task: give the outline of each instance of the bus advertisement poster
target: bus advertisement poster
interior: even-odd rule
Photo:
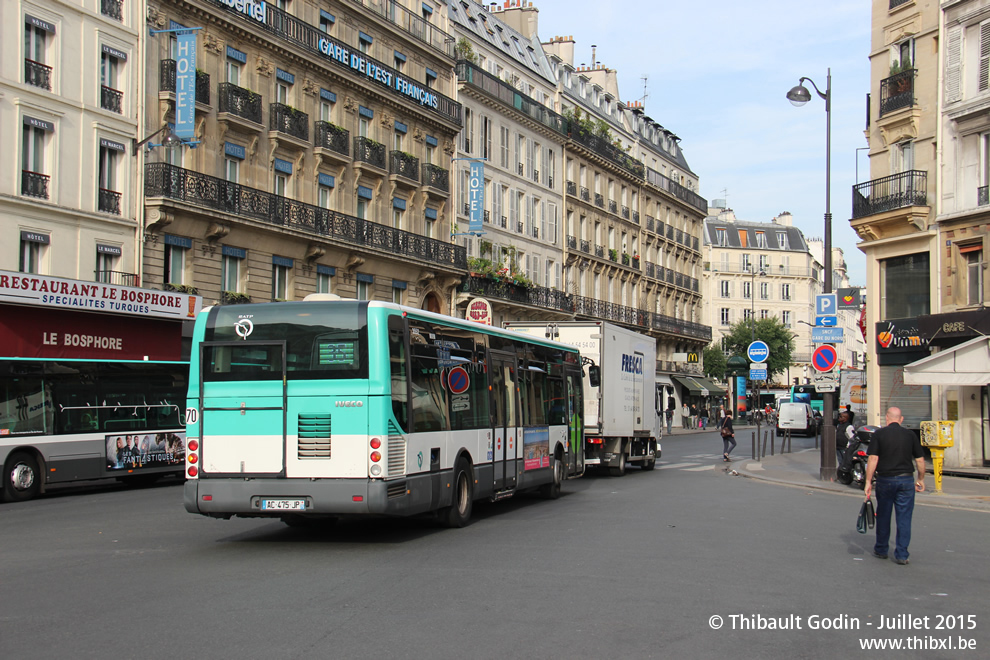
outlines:
[[[523,443],[524,469],[527,470],[549,467],[550,463],[549,458],[549,428],[528,428],[524,430]]]
[[[122,434],[106,435],[107,471],[122,471],[185,465],[185,432],[169,432]]]

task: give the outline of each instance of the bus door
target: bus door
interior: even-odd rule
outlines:
[[[567,402],[568,448],[568,460],[567,471],[568,475],[581,475],[584,471],[584,456],[583,387],[581,371],[569,370],[566,375],[567,385]]]
[[[221,342],[201,342],[200,409],[201,477],[222,476],[285,475],[287,387],[286,344],[282,342],[225,341]]]
[[[491,352],[491,373],[494,449],[493,463],[494,471],[494,492],[515,488],[517,481],[517,458],[521,441],[521,430],[518,426],[519,416],[517,377],[515,356],[511,354],[500,354]]]

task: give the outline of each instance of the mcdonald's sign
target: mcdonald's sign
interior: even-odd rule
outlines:
[[[698,352],[688,352],[687,355],[686,362],[690,364],[691,363],[696,364],[700,362],[699,357],[700,357]]]

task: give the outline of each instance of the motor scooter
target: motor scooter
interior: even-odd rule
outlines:
[[[837,450],[837,478],[842,484],[853,485],[862,490],[865,486],[866,470],[868,461],[867,448],[874,433],[880,428],[877,426],[865,425],[857,429],[853,439],[849,442],[844,450]]]

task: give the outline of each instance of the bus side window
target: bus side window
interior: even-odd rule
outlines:
[[[389,317],[388,323],[389,343],[389,357],[392,407],[393,415],[402,430],[409,433],[409,415],[408,384],[406,364],[407,346],[404,320],[399,316],[394,315]]]

